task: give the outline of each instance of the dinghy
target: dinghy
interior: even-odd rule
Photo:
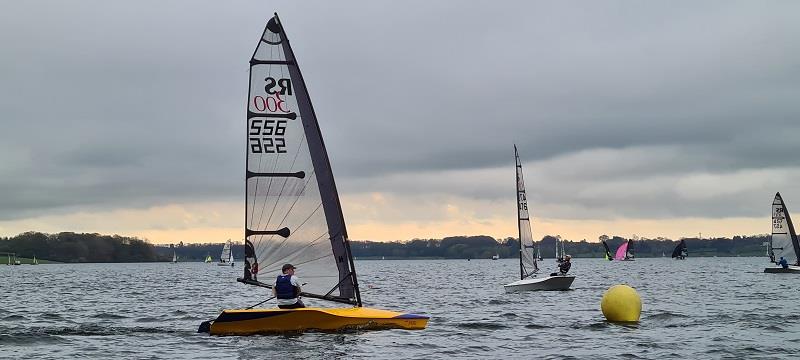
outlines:
[[[207,257],[205,259],[205,263],[211,263],[213,260],[210,254],[207,254]]]
[[[173,249],[173,254],[172,263],[177,263],[177,256],[175,251]]]
[[[232,250],[232,241],[229,239],[225,244],[221,253],[220,260],[217,264],[219,266],[234,266],[234,260]]]
[[[560,235],[556,236],[555,249],[555,254],[556,262],[557,264],[561,264],[563,262],[566,255],[564,248],[564,242],[562,239]]]
[[[535,250],[530,222],[530,215],[528,209],[526,193],[523,176],[522,166],[515,145],[517,207],[519,240],[520,247],[519,252],[520,280],[504,285],[504,289],[508,293],[535,290],[568,290],[576,277],[569,275],[544,276],[539,278],[535,277],[539,270]]]
[[[284,263],[290,263],[297,267],[297,275],[303,283],[300,295],[305,302],[344,304],[348,307],[332,308],[314,307],[294,309],[258,309],[224,310],[215,320],[201,324],[199,331],[206,331],[213,335],[245,335],[265,333],[296,332],[311,330],[328,331],[398,328],[405,329],[425,329],[429,318],[425,316],[363,307],[357,276],[343,215],[328,156],[306,86],[281,22],[276,14],[268,22],[250,62],[250,85],[248,94],[245,202],[245,246],[244,275],[236,281],[255,286],[254,299],[262,299],[272,294],[263,288],[271,289]]]
[[[601,240],[602,243],[604,247],[605,253],[604,257],[605,259],[610,261],[614,260],[614,256],[612,255],[609,247],[607,243],[603,240]]]
[[[684,260],[688,255],[688,252],[685,240],[682,239],[673,251],[672,256],[672,258],[680,260]]]
[[[634,259],[632,240],[628,240],[619,246],[614,256],[614,260],[621,261],[633,261]]]
[[[782,256],[788,262],[788,268],[778,267],[769,267],[764,269],[764,273],[800,273],[800,245],[796,234],[788,211],[779,192],[775,196],[772,206],[772,232],[768,247],[768,254],[771,262],[777,264]]]

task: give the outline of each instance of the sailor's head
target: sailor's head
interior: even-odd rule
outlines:
[[[781,255],[780,260],[784,260],[784,256],[783,258]]]
[[[282,265],[282,272],[285,274],[289,273],[291,270],[292,274],[296,268],[291,264],[287,264],[289,263]]]
[[[566,255],[565,258],[566,260],[570,260],[571,259],[571,255]]]

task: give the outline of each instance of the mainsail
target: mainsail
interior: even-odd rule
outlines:
[[[618,248],[615,254],[614,259],[615,260],[625,260],[627,256],[628,247],[629,245],[629,241],[621,244]]]
[[[605,250],[605,253],[604,258],[607,260],[613,260],[614,257],[612,255],[610,249],[605,241],[601,240]]]
[[[230,260],[232,254],[231,253],[231,242],[229,239],[225,244],[223,248],[222,252],[220,256],[220,263],[228,263]]]
[[[800,265],[798,261],[800,250],[800,245],[796,234],[788,211],[779,192],[775,196],[772,206],[772,233],[768,250],[771,262],[777,263],[781,257],[785,258],[788,263],[794,265]]]
[[[519,241],[520,245],[519,253],[520,263],[520,278],[524,279],[534,274],[539,271],[535,252],[535,245],[533,241],[532,232],[530,222],[530,216],[527,203],[527,199],[523,176],[522,166],[518,154],[516,146],[514,146],[516,167],[516,188],[517,196],[518,218]]]
[[[265,284],[271,284],[285,262],[298,267],[298,274],[304,283],[303,292],[332,300],[361,305],[361,301],[341,207],[327,153],[305,83],[277,13],[268,23],[250,61],[250,80],[247,113],[245,240],[245,264],[244,281],[255,281],[257,273],[270,278]]]
[[[688,254],[687,247],[685,241],[686,240],[681,240],[678,245],[674,249],[671,257],[673,258],[684,259]]]

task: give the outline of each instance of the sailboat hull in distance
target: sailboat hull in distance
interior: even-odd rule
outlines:
[[[519,280],[510,284],[504,285],[505,292],[510,293],[524,291],[552,291],[569,290],[569,289],[575,278],[575,276],[570,276],[550,276],[539,278],[530,278]]]
[[[208,332],[212,335],[247,335],[277,333],[315,331],[332,332],[347,330],[369,330],[392,329],[420,330],[426,328],[429,317],[420,315],[360,307],[349,308],[320,308],[274,309],[224,310],[211,324]]]
[[[764,269],[764,273],[800,273],[800,266],[794,266],[790,265],[787,269],[785,269],[781,267],[774,267],[766,268]]]

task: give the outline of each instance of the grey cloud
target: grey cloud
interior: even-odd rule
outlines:
[[[800,3],[709,2],[678,4],[671,2],[599,2],[581,4],[526,2],[481,3],[441,2],[285,4],[274,10],[261,3],[231,5],[208,1],[114,3],[91,1],[69,4],[54,1],[10,4],[0,14],[0,42],[7,45],[0,60],[0,149],[13,149],[0,156],[0,218],[13,218],[43,212],[91,208],[139,206],[195,199],[238,199],[242,194],[244,111],[249,56],[272,10],[280,12],[309,86],[339,184],[343,190],[439,191],[465,197],[500,199],[507,194],[507,178],[442,178],[442,185],[411,182],[441,170],[464,172],[510,165],[511,143],[518,143],[528,163],[560,176],[537,184],[553,195],[539,200],[566,216],[604,216],[610,213],[658,216],[752,214],[743,205],[725,206],[730,197],[699,200],[687,208],[668,190],[684,174],[729,174],[745,170],[795,167],[800,74],[800,45],[794,38],[800,27],[794,16]],[[640,189],[631,200],[593,195],[625,188]],[[736,198],[755,201],[754,191]],[[653,211],[641,203],[663,203]],[[577,156],[581,164],[565,162]]]

